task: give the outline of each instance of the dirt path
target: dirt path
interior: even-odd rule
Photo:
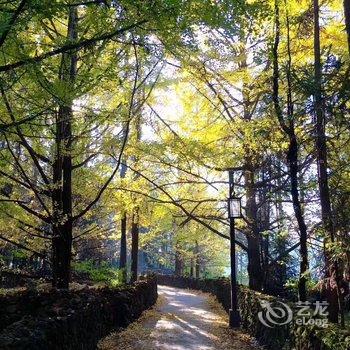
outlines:
[[[102,350],[218,350],[247,350],[260,349],[249,336],[241,332],[228,329],[226,313],[212,296],[208,294],[169,287],[158,286],[159,300],[154,308],[145,312],[140,319],[121,332],[113,334],[101,341],[98,348]]]

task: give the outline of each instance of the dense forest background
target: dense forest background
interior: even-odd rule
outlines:
[[[302,302],[315,290],[325,294],[330,303],[331,320],[337,321],[348,301],[350,270],[350,186],[349,99],[350,5],[348,0],[298,0],[234,0],[168,0],[138,1],[14,0],[0,3],[0,222],[1,262],[3,266],[33,269],[53,276],[54,287],[67,288],[72,271],[89,271],[102,278],[113,275],[118,283],[137,279],[137,274],[148,270],[197,277],[227,276],[229,261],[229,226],[227,218],[228,168],[233,169],[236,194],[243,202],[243,219],[237,220],[238,282],[249,284],[252,289],[278,295],[297,295]]]

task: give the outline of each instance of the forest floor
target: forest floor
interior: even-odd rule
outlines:
[[[98,349],[103,350],[206,350],[255,350],[260,348],[250,336],[238,330],[232,330],[228,328],[228,318],[227,314],[212,295],[195,291],[163,286],[158,286],[159,297],[156,306],[142,314],[141,318],[122,331],[114,333],[103,339],[99,344]]]

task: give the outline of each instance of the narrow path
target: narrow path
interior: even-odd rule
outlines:
[[[239,331],[229,330],[227,323],[227,315],[213,296],[201,292],[178,289],[172,287],[158,286],[159,300],[154,308],[145,312],[140,319],[121,332],[113,334],[101,341],[98,348],[102,350],[188,350],[247,350],[260,349],[249,336]]]

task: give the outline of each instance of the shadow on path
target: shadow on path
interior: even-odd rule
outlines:
[[[148,311],[136,322],[131,325],[125,330],[119,333],[115,333],[100,342],[99,349],[104,350],[120,349],[127,350],[202,350],[230,349],[249,350],[258,349],[247,335],[238,331],[233,331],[228,328],[226,313],[210,295],[194,291],[180,289],[164,286],[158,286],[159,300],[154,308]]]

